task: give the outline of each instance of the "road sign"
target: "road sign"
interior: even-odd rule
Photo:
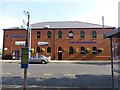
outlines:
[[[27,29],[25,30],[29,30],[29,16],[30,18],[29,12],[25,12],[24,10],[23,14],[24,12],[24,16],[22,22],[22,28]],[[26,17],[26,15],[27,15],[27,16]]]
[[[28,26],[24,24],[20,27],[26,30],[28,29]]]
[[[25,47],[21,49],[21,68],[28,68],[28,60],[29,52],[29,48],[27,47]]]

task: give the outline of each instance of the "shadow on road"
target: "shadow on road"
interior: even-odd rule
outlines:
[[[64,87],[69,88],[67,87],[75,88],[73,87],[82,88],[111,88],[112,84],[111,80],[111,76],[109,75],[90,75],[87,74],[83,75],[76,75],[75,78],[64,77],[60,76],[62,77],[55,77],[53,76],[49,78],[47,77],[48,78],[36,77],[28,77],[27,80],[27,85],[29,86],[33,85],[41,87]],[[22,85],[23,83],[23,78],[19,76],[5,77],[3,75],[2,79],[2,83],[3,87],[5,88],[4,86],[8,85],[8,86],[12,85],[16,86],[18,85]]]

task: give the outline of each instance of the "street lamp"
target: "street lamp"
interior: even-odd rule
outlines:
[[[26,43],[25,47],[28,47],[28,42],[29,34],[28,30],[29,32],[29,26],[30,14],[27,10],[27,13],[25,10],[24,12],[28,17],[27,25],[26,36]]]

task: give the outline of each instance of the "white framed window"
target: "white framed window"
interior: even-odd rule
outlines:
[[[70,30],[69,34],[69,38],[73,38],[74,35],[72,30],[71,32]]]

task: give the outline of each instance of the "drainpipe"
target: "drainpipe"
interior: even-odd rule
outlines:
[[[56,48],[55,42],[56,44],[55,39],[55,30],[54,28],[54,32],[53,37],[54,35],[53,40],[53,46],[54,50],[53,54],[54,52],[53,56],[53,60],[55,60],[55,56]]]
[[[4,59],[4,55],[5,55],[4,51],[5,45],[5,30],[3,28],[3,42],[2,55],[2,59]],[[6,38],[7,38],[7,37],[6,36]]]

